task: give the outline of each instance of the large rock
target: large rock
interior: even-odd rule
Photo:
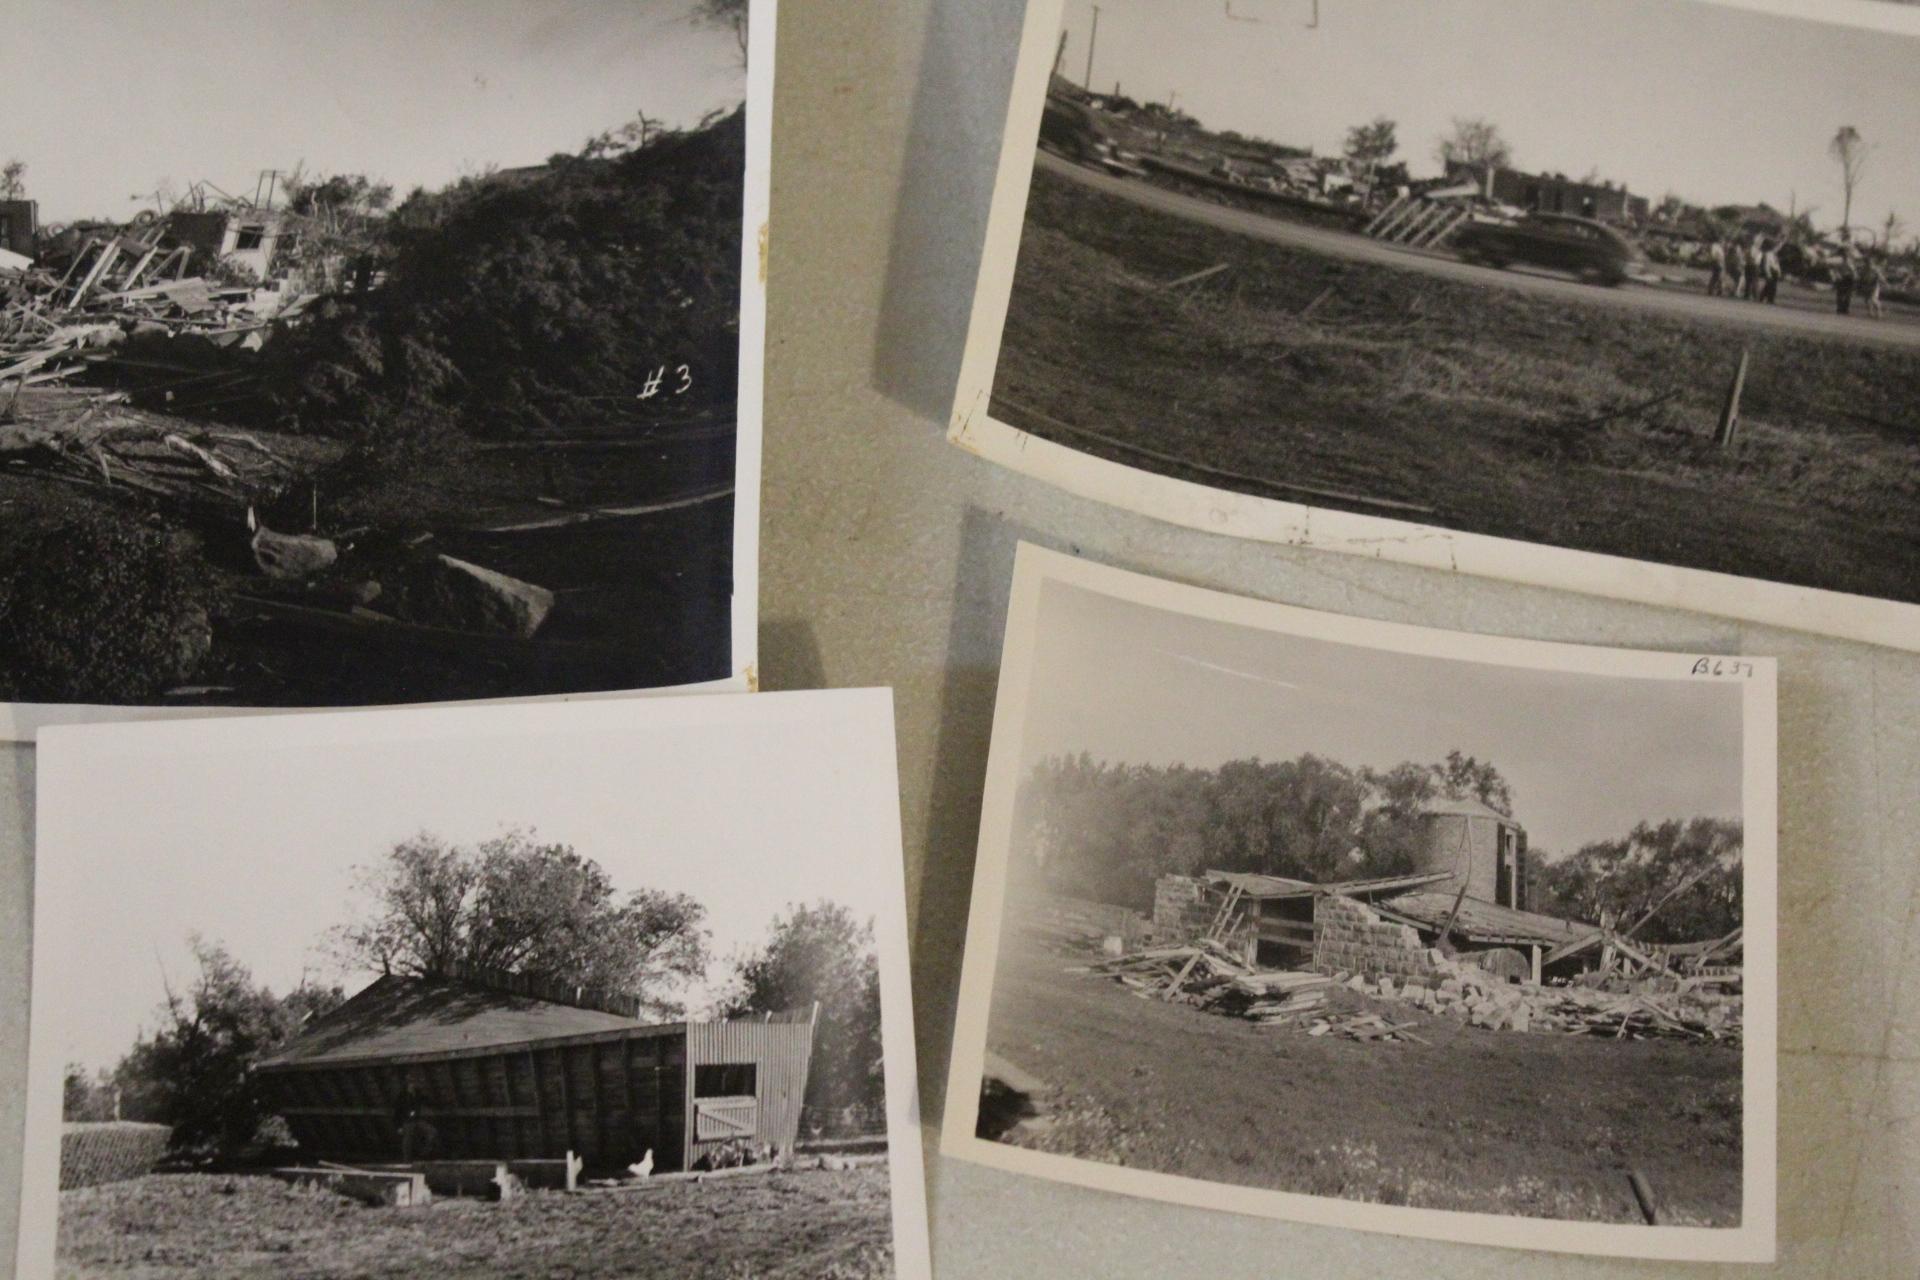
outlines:
[[[416,558],[384,582],[382,596],[395,616],[417,624],[530,638],[537,633],[554,606],[554,593],[542,587],[444,554]]]

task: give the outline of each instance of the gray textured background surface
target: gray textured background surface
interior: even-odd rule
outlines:
[[[984,464],[943,443],[943,424],[964,331],[1020,18],[1020,0],[783,0],[777,77],[762,582],[763,686],[895,686],[924,1112],[939,1114],[1012,547],[1020,537],[1150,572],[1261,597],[1384,619],[1578,642],[1777,655],[1781,660],[1781,868],[1780,1259],[1776,1269],[1685,1267],[1526,1254],[1344,1232],[1156,1206],[928,1158],[936,1273],[944,1280],[966,1277],[1624,1276],[1663,1273],[1907,1278],[1920,1273],[1920,865],[1920,657],[1701,617],[1183,531],[1080,500]],[[0,1258],[11,1258],[24,1070],[31,819],[31,753],[15,747],[0,762],[0,1240]]]

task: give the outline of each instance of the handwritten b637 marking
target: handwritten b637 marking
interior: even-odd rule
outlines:
[[[1698,676],[1728,677],[1735,678],[1750,678],[1755,672],[1755,665],[1749,661],[1703,656],[1696,660],[1691,669],[1691,674]]]

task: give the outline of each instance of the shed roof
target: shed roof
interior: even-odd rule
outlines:
[[[1273,876],[1219,871],[1208,871],[1205,877],[1212,882],[1238,886],[1245,897],[1258,900],[1284,899],[1331,893],[1364,897],[1431,884],[1455,875],[1450,871],[1424,872],[1397,876],[1318,883]]]
[[[455,978],[382,976],[333,1011],[312,1021],[290,1044],[260,1063],[261,1068],[374,1059],[389,1059],[517,1045],[559,1037],[646,1028],[649,1024],[621,1015],[497,989]]]
[[[1452,928],[1473,941],[1535,943],[1551,946],[1577,941],[1601,932],[1598,926],[1499,905],[1471,897],[1460,899],[1460,910]],[[1381,900],[1374,905],[1387,912],[1438,930],[1454,912],[1455,893],[1416,891]]]

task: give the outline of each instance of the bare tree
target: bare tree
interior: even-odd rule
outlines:
[[[1863,171],[1869,149],[1855,126],[1845,125],[1840,127],[1829,144],[1829,153],[1841,167],[1843,194],[1843,229],[1849,226],[1852,200]]]
[[[1438,141],[1434,154],[1444,168],[1461,163],[1478,169],[1509,166],[1512,162],[1511,148],[1494,123],[1481,117],[1455,117],[1452,122],[1452,132]]]
[[[24,161],[15,158],[6,162],[4,166],[0,166],[0,200],[18,200],[26,198],[26,190],[24,177],[27,167]]]
[[[1902,234],[1906,228],[1906,224],[1896,210],[1890,209],[1882,225],[1882,250],[1891,255],[1895,238]]]

